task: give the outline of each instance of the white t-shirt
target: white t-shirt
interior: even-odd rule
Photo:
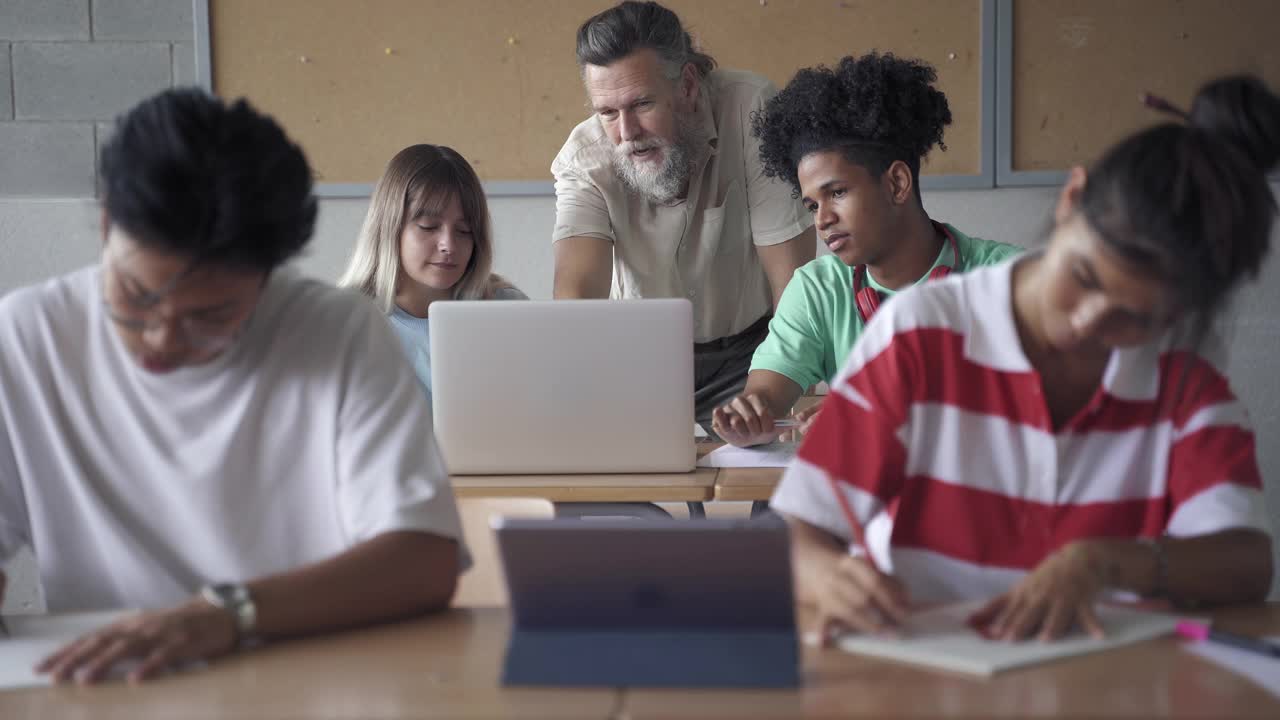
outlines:
[[[281,269],[273,274],[240,339],[211,362],[161,375],[145,372],[127,353],[103,306],[98,267],[92,267],[0,297],[0,554],[3,559],[30,542],[37,558],[50,611],[127,607],[152,608],[178,604],[206,582],[243,581],[319,561],[388,530],[416,530],[462,540],[457,511],[431,428],[431,415],[418,383],[385,319],[362,298]]]

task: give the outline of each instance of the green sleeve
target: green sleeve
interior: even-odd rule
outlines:
[[[758,347],[752,359],[751,370],[769,370],[786,376],[803,388],[807,388],[824,379],[822,369],[825,346],[829,340],[827,334],[818,330],[827,326],[825,315],[816,299],[816,291],[812,278],[802,268],[796,271],[784,290],[769,326],[768,336]]]

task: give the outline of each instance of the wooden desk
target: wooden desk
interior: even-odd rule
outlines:
[[[782,476],[784,468],[722,468],[717,476],[714,495],[716,500],[729,501],[747,501],[760,502],[769,500]]]
[[[459,610],[417,621],[280,644],[213,663],[208,669],[178,674],[139,687],[117,684],[91,688],[61,687],[0,692],[0,719],[21,720],[40,718],[115,720],[234,718],[290,718],[323,720],[333,718],[492,718],[504,717],[608,718],[620,699],[616,690],[536,689],[502,689],[498,682],[508,629],[508,613],[498,609]]]
[[[764,502],[769,500],[783,473],[784,468],[723,468],[716,479],[715,499],[725,501],[741,501]],[[794,404],[794,410],[799,411],[823,401],[826,395],[804,395]]]
[[[557,502],[613,503],[702,502],[713,499],[717,472],[714,468],[699,468],[689,473],[651,473],[596,475],[523,475],[501,476],[452,476],[451,481],[457,497],[535,497]]]
[[[969,717],[1280,717],[1280,702],[1252,683],[1178,648],[1178,641],[1170,638],[1001,674],[990,680],[971,679],[808,647],[803,654],[805,687],[791,691],[504,689],[497,685],[510,621],[504,609],[460,610],[418,621],[278,645],[214,663],[208,669],[176,675],[139,687],[112,685],[94,688],[45,688],[0,692],[0,719],[19,720],[44,717],[146,720],[153,718],[484,718],[507,717],[577,718],[791,718],[964,716]],[[1280,604],[1219,612],[1215,616],[1222,628],[1252,634],[1280,634]]]
[[[1280,718],[1280,702],[1251,682],[1178,648],[1179,640],[1169,637],[1101,653],[1010,671],[987,680],[947,674],[826,650],[806,648],[804,655],[804,687],[798,691],[684,691],[628,690],[625,704],[628,718],[730,718],[965,717],[1239,717]],[[1280,603],[1266,606],[1231,610],[1214,614],[1221,628],[1252,634],[1280,634]]]

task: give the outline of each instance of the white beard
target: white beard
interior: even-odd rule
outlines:
[[[696,125],[696,116],[692,113],[677,116],[676,138],[674,142],[654,137],[633,141],[624,141],[615,146],[612,153],[612,162],[616,175],[633,191],[655,202],[668,203],[684,194],[695,163],[707,142],[706,133]],[[631,153],[646,149],[658,149],[662,154],[662,163],[656,167],[646,162],[637,162]]]

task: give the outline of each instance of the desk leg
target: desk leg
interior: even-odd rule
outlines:
[[[624,502],[611,503],[585,502],[555,502],[554,506],[557,517],[581,518],[610,518],[608,517],[646,519],[650,518],[671,519],[671,515],[655,504],[643,502],[628,503]]]
[[[705,519],[706,516],[704,504],[701,502],[692,501],[686,503],[687,505],[690,519]]]

